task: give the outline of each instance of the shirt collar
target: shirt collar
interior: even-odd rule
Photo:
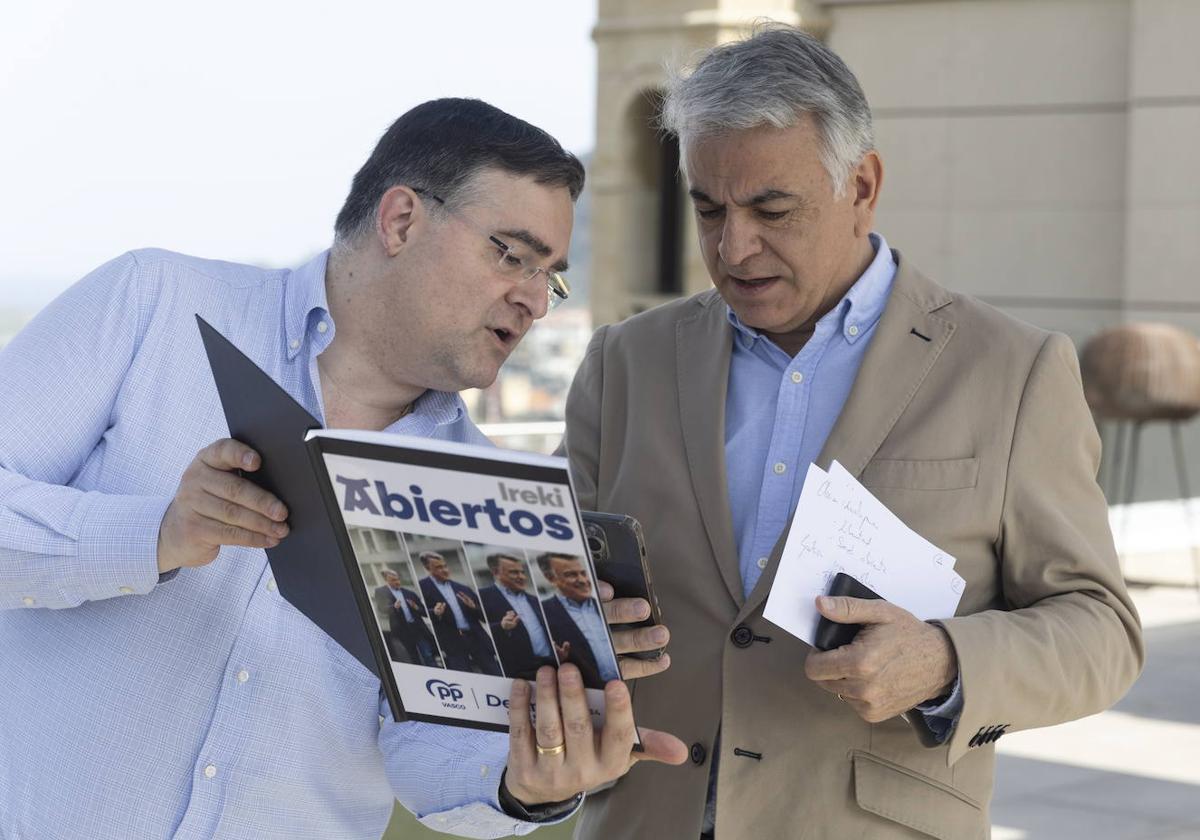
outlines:
[[[292,361],[304,347],[305,339],[314,321],[328,325],[322,330],[321,343],[316,349],[319,353],[332,339],[335,328],[328,309],[325,280],[330,250],[325,250],[306,263],[291,271],[286,281],[285,294],[285,337],[287,358]],[[457,393],[428,390],[414,402],[412,412],[391,425],[386,431],[425,435],[437,427],[458,422],[467,414],[465,404]]]
[[[594,613],[593,599],[587,598],[581,602],[577,602],[565,596],[560,593],[556,593],[556,596],[565,608],[577,611],[588,611],[587,606],[593,606]]]
[[[868,235],[876,253],[873,260],[835,307],[816,324],[818,330],[831,322],[835,322],[846,341],[853,344],[867,332],[881,316],[887,301],[896,270],[895,261],[884,237],[876,232]],[[735,330],[735,337],[743,348],[748,349],[764,335],[758,330],[743,324],[731,308],[726,305],[728,319]]]
[[[412,411],[389,426],[385,432],[423,436],[430,434],[434,428],[458,422],[466,416],[466,407],[458,393],[427,390],[414,402]]]
[[[285,337],[287,358],[292,361],[303,347],[310,321],[315,312],[318,320],[330,322],[326,292],[325,279],[329,250],[325,250],[306,263],[292,270],[285,281]]]

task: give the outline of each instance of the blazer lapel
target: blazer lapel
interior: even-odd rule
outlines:
[[[701,311],[692,317],[678,322],[676,328],[676,344],[680,419],[692,485],[709,541],[721,575],[732,598],[739,606],[743,603],[742,584],[729,504],[725,457],[724,424],[726,396],[733,337],[721,300],[714,290],[703,300]]]
[[[835,459],[857,478],[907,407],[955,331],[956,324],[934,313],[952,301],[950,293],[926,278],[902,260],[898,252],[892,251],[898,267],[890,296],[845,404],[816,461],[826,471]],[[768,565],[739,613],[739,621],[753,613],[765,599],[775,576],[791,521],[791,516],[773,550]]]

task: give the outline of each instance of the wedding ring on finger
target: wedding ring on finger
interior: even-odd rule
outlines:
[[[553,747],[544,747],[540,744],[536,744],[537,753],[540,755],[557,755],[563,753],[565,750],[565,742],[561,742]]]

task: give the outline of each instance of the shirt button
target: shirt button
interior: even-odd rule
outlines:
[[[300,341],[295,339],[289,342],[289,347],[293,350],[298,349],[300,345]]]
[[[764,556],[757,559],[756,564],[760,570],[765,569],[768,563],[768,558]]]
[[[859,328],[855,325],[850,325],[847,330],[848,334],[853,337],[859,335]]]
[[[319,333],[326,333],[328,330],[328,324],[324,321],[320,321],[317,325],[317,329]]]
[[[117,590],[123,595],[128,595],[133,594],[133,589],[127,586],[122,586]]]
[[[798,384],[802,383],[804,377],[801,372],[796,371],[791,374],[791,379],[793,383]]]
[[[217,768],[212,763],[204,767],[203,774],[208,779],[212,779],[216,776],[217,772]]]
[[[778,462],[773,465],[773,470],[777,475],[781,475],[785,473],[787,468],[786,464],[782,462]]]
[[[277,585],[273,577],[269,579],[267,585],[267,589],[271,592],[275,592],[277,589]]]
[[[244,668],[236,674],[236,678],[238,682],[243,684],[249,680],[250,676],[248,672]]]
[[[32,607],[36,603],[34,598],[29,596],[24,596],[22,600],[23,605],[27,607]]]
[[[481,765],[480,772],[481,778],[485,778],[488,776],[490,769],[487,765]]]

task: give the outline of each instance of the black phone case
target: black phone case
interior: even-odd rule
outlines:
[[[597,578],[613,586],[616,597],[633,597],[647,599],[651,606],[651,616],[644,620],[623,625],[627,628],[649,627],[663,623],[661,611],[645,559],[645,549],[639,522],[631,516],[590,511],[581,511],[586,531],[589,526],[597,526],[602,530],[609,549],[609,559],[605,561],[593,551],[593,562]],[[631,657],[654,660],[660,658],[665,649],[626,654]]]
[[[861,628],[861,624],[842,624],[833,622],[822,616],[819,620],[815,636],[815,648],[826,651],[851,643]],[[846,573],[840,572],[834,576],[827,594],[831,596],[844,596],[863,599],[881,599],[878,594]]]

